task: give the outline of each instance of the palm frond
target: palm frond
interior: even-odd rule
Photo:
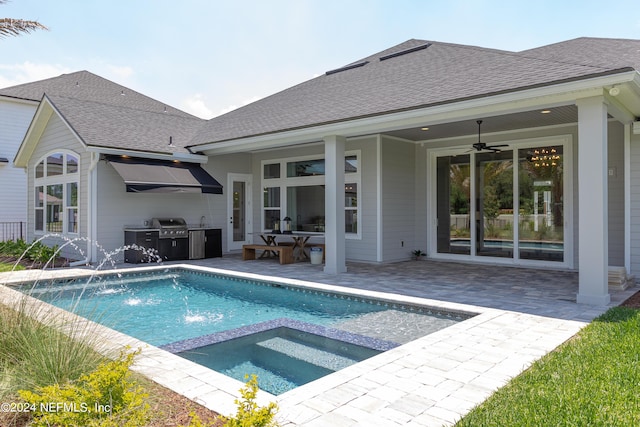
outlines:
[[[5,37],[12,36],[16,36],[25,33],[29,33],[35,30],[41,29],[48,30],[48,28],[36,21],[6,18],[0,18],[0,38]],[[2,0],[0,0],[0,4],[2,4]]]

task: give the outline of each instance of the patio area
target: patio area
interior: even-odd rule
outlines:
[[[606,310],[601,307],[575,304],[578,290],[578,272],[490,265],[424,260],[382,264],[347,262],[347,273],[335,275],[323,273],[323,265],[311,265],[308,261],[282,265],[272,258],[243,262],[240,254],[228,254],[221,258],[216,258],[186,262],[196,265],[314,282],[451,302],[570,320],[575,320],[588,322]],[[622,291],[611,291],[611,302],[608,307],[617,306],[639,289],[635,287]]]
[[[282,266],[274,259],[242,261],[240,254],[174,264],[188,264],[197,269],[246,273],[251,276],[276,280],[298,286],[324,287],[370,297],[430,306],[438,309],[478,313],[474,317],[381,354],[275,397],[262,391],[259,396],[260,405],[273,400],[279,404],[278,421],[283,426],[338,426],[436,426],[451,425],[538,359],[569,339],[590,321],[609,308],[576,304],[577,273],[432,261],[411,261],[389,264],[348,263],[348,272],[337,276],[325,274],[322,266],[302,262]],[[174,355],[104,327],[104,339],[117,347],[126,344],[143,350],[134,368],[162,385],[223,414],[234,413],[239,382]],[[638,290],[637,286],[624,291],[612,292],[610,306],[618,305]],[[0,275],[0,280],[20,280],[28,271]],[[0,288],[0,298],[7,299],[10,291]],[[120,264],[117,268],[138,268],[142,265]],[[49,272],[53,275],[65,275],[65,269]],[[71,268],[66,274],[83,272]]]

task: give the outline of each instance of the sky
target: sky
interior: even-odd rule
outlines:
[[[0,17],[36,20],[50,29],[14,37],[0,38],[0,87],[6,87],[82,70],[86,70],[205,119],[214,117],[410,39],[454,43],[513,51],[518,51],[584,36],[640,39],[640,17],[637,0],[617,0],[611,3],[591,0],[539,0],[535,2],[516,0],[158,0],[10,0],[0,6]]]

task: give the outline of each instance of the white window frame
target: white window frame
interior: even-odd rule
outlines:
[[[261,185],[262,192],[267,188],[276,187],[280,188],[280,208],[264,207],[264,201],[260,200],[261,206],[261,216],[260,225],[263,232],[272,231],[265,228],[265,211],[279,209],[281,217],[288,211],[287,188],[292,187],[298,187],[318,185],[325,185],[325,175],[294,177],[287,177],[287,163],[309,160],[319,160],[324,159],[324,153],[320,153],[315,155],[300,156],[262,160],[260,169]],[[356,156],[358,166],[357,172],[349,173],[345,173],[345,185],[354,184],[357,186],[357,207],[346,206],[346,199],[344,208],[345,212],[350,211],[355,212],[358,219],[357,232],[353,233],[344,232],[346,239],[358,240],[362,239],[361,223],[362,189],[361,183],[362,165],[362,159],[361,150],[350,150],[345,152],[345,158],[351,156]],[[264,166],[270,164],[280,164],[280,178],[264,178]]]
[[[430,257],[436,259],[470,259],[476,261],[485,261],[497,264],[513,264],[521,266],[539,267],[574,268],[574,234],[573,221],[574,217],[573,172],[573,140],[571,135],[553,135],[555,136],[538,137],[515,140],[500,141],[509,145],[508,150],[513,150],[513,163],[518,164],[518,150],[522,149],[558,145],[563,147],[563,179],[564,243],[565,247],[564,258],[563,262],[539,260],[521,259],[518,255],[519,239],[518,228],[515,226],[513,238],[515,254],[513,258],[503,258],[472,255],[437,253],[437,189],[436,162],[438,157],[454,155],[468,152],[468,146],[457,146],[438,148],[427,150],[427,158],[429,170],[429,178],[427,204],[427,209],[432,220],[428,222],[428,252]],[[518,171],[514,170],[513,190],[515,207],[519,202],[519,192]],[[473,227],[471,233],[472,254],[475,250],[475,232]],[[475,224],[475,212],[472,208],[470,216],[470,223]],[[517,208],[514,212],[514,222],[519,223],[519,213]],[[475,186],[471,187],[471,199],[476,200]],[[473,165],[475,161],[475,152],[470,152],[470,158]],[[471,168],[471,181],[475,181],[475,170]]]
[[[70,150],[61,149],[49,152],[42,157],[37,161],[33,170],[34,186],[34,233],[37,235],[44,235],[52,233],[56,233],[67,235],[77,236],[80,231],[80,178],[81,158],[79,154]],[[47,197],[47,186],[62,185],[62,202],[61,215],[62,229],[59,231],[49,231],[47,225],[48,208]],[[55,175],[49,175],[47,159],[52,156],[62,155],[62,173]],[[69,184],[76,184],[76,206],[69,204],[70,195],[68,192]],[[76,172],[70,172],[67,169],[69,156],[73,156],[77,161]],[[76,231],[70,231],[69,214],[75,210],[76,226]],[[36,211],[42,211],[42,230],[36,229],[38,225],[36,222]],[[43,191],[43,195],[42,206],[38,206],[37,200],[38,196],[38,187],[42,187]],[[43,177],[36,177],[36,171],[41,163],[43,166]]]

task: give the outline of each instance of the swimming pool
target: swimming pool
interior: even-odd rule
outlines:
[[[438,312],[428,307],[406,305],[266,281],[261,281],[189,270],[184,268],[169,268],[161,271],[100,275],[88,278],[60,280],[36,286],[24,286],[23,290],[29,289],[32,296],[96,321],[126,334],[167,350],[243,381],[245,374],[257,373],[260,387],[276,395],[331,372],[468,318],[469,314]],[[314,354],[318,376],[300,375],[310,370],[308,354]],[[307,355],[291,354],[293,346],[297,350],[305,346]],[[298,362],[282,364],[282,360],[294,360]],[[216,345],[226,349],[219,354]],[[286,366],[280,372],[273,366]],[[340,363],[322,361],[328,358]],[[288,353],[280,357],[274,353]],[[278,384],[271,388],[267,383]]]

